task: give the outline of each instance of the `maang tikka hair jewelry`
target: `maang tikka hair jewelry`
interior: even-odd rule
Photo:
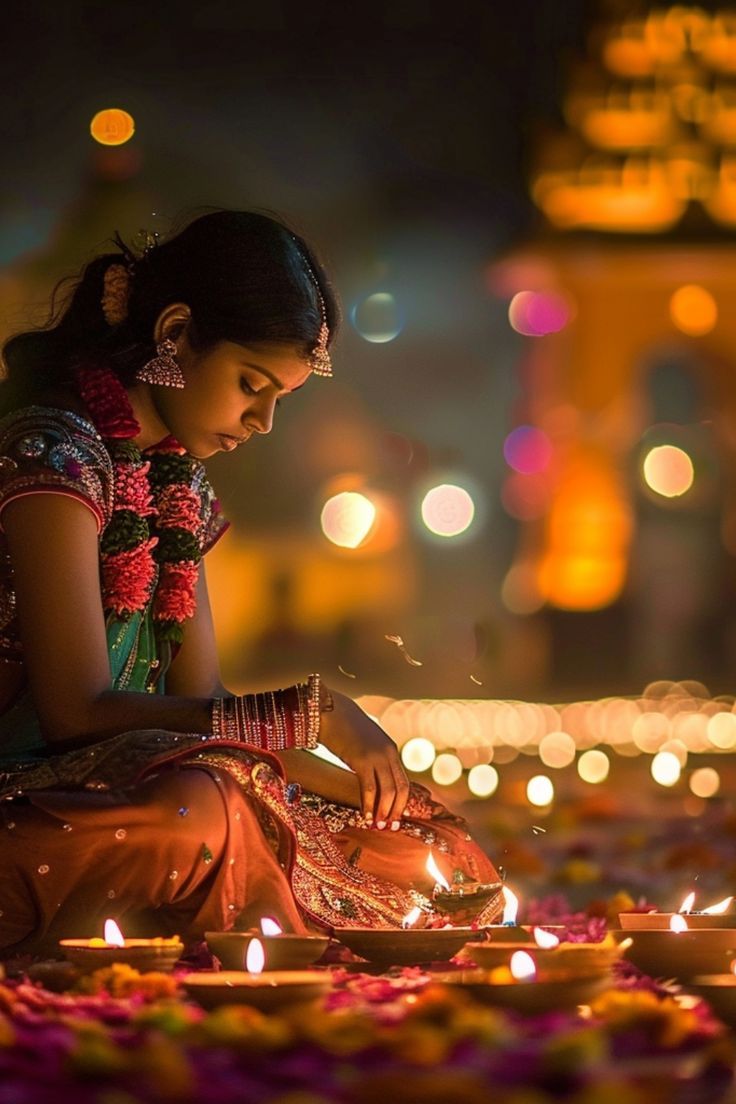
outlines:
[[[172,339],[167,337],[156,345],[156,356],[144,364],[136,373],[136,380],[159,386],[165,386],[181,389],[186,385],[180,365],[176,359],[177,348],[176,344]]]

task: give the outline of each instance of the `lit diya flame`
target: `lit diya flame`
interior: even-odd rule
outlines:
[[[435,881],[435,888],[443,889],[450,893],[450,885],[438,867],[430,850],[425,866],[427,872]]]
[[[719,915],[724,913],[727,911],[733,900],[733,896],[729,896],[716,904],[708,907],[702,910],[703,913],[709,915]]]
[[[505,925],[515,925],[517,916],[519,901],[518,897],[508,887],[504,886],[502,890],[505,903],[503,911],[502,922]]]
[[[276,920],[271,917],[262,917],[260,921],[261,932],[265,936],[273,936],[283,934],[283,930]]]
[[[119,927],[114,919],[108,918],[104,924],[104,940],[107,945],[119,947],[125,947],[125,942],[124,937]]]
[[[512,954],[510,961],[510,970],[513,977],[519,981],[528,981],[533,980],[536,974],[536,968],[534,960],[531,955],[524,951],[517,951]]]
[[[554,933],[548,932],[538,927],[534,927],[533,933],[536,944],[543,949],[552,949],[559,945],[560,940]]]
[[[688,930],[688,925],[683,915],[679,914],[673,915],[670,921],[670,930],[675,933],[680,933]]]
[[[679,913],[684,914],[691,913],[695,899],[695,893],[691,892],[683,901],[678,911]]]
[[[422,910],[417,906],[415,906],[405,915],[401,922],[401,929],[407,929],[412,928],[422,914]]]
[[[245,962],[246,969],[250,974],[257,975],[262,973],[265,963],[265,954],[263,945],[258,938],[253,938],[248,945]]]
[[[730,972],[736,975],[736,959],[735,959],[731,961],[730,968]]]

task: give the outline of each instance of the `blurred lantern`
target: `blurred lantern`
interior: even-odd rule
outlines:
[[[345,491],[332,497],[325,503],[321,513],[321,525],[324,535],[333,543],[339,546],[353,549],[358,547],[369,534],[376,517],[376,507],[363,493]]]
[[[528,425],[522,425],[513,430],[505,439],[503,447],[504,457],[509,466],[517,472],[527,475],[542,472],[549,466],[553,451],[551,442],[546,433],[536,427]]]
[[[669,308],[672,321],[680,331],[690,336],[702,336],[713,330],[718,318],[718,307],[712,294],[700,285],[690,284],[681,287],[675,291],[670,300]]]
[[[93,138],[102,145],[113,146],[122,145],[132,137],[135,131],[135,123],[133,117],[127,112],[118,108],[110,108],[99,111],[95,114],[90,124],[90,132]]]
[[[522,291],[512,297],[508,311],[509,322],[515,331],[526,336],[543,336],[560,331],[570,321],[570,311],[566,301],[559,293]]]
[[[643,462],[643,476],[648,487],[656,493],[667,498],[679,497],[691,488],[694,478],[694,470],[692,460],[684,450],[672,445],[663,445],[650,449]]]
[[[356,331],[368,342],[382,344],[393,340],[401,333],[402,326],[396,301],[393,295],[387,292],[379,292],[368,296],[353,307],[350,316]]]
[[[448,538],[460,535],[470,527],[475,515],[475,504],[470,494],[464,488],[451,484],[441,484],[430,489],[424,497],[421,506],[421,514],[424,524],[429,531],[439,536]]]

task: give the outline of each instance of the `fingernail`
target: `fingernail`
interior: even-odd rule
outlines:
[[[379,830],[382,830],[386,828],[386,822],[382,820],[381,821],[377,821],[376,825]]]
[[[391,830],[394,831],[398,831],[400,828],[400,821],[396,820],[394,820],[391,824]]]
[[[368,812],[364,814],[364,818],[365,820],[368,824],[372,824],[373,820],[373,814],[369,812]]]

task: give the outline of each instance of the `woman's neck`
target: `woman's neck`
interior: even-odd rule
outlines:
[[[151,384],[139,382],[128,388],[126,390],[134,415],[140,426],[140,433],[132,440],[141,451],[156,444],[168,436],[170,432],[162,420],[155,406],[152,395]]]

